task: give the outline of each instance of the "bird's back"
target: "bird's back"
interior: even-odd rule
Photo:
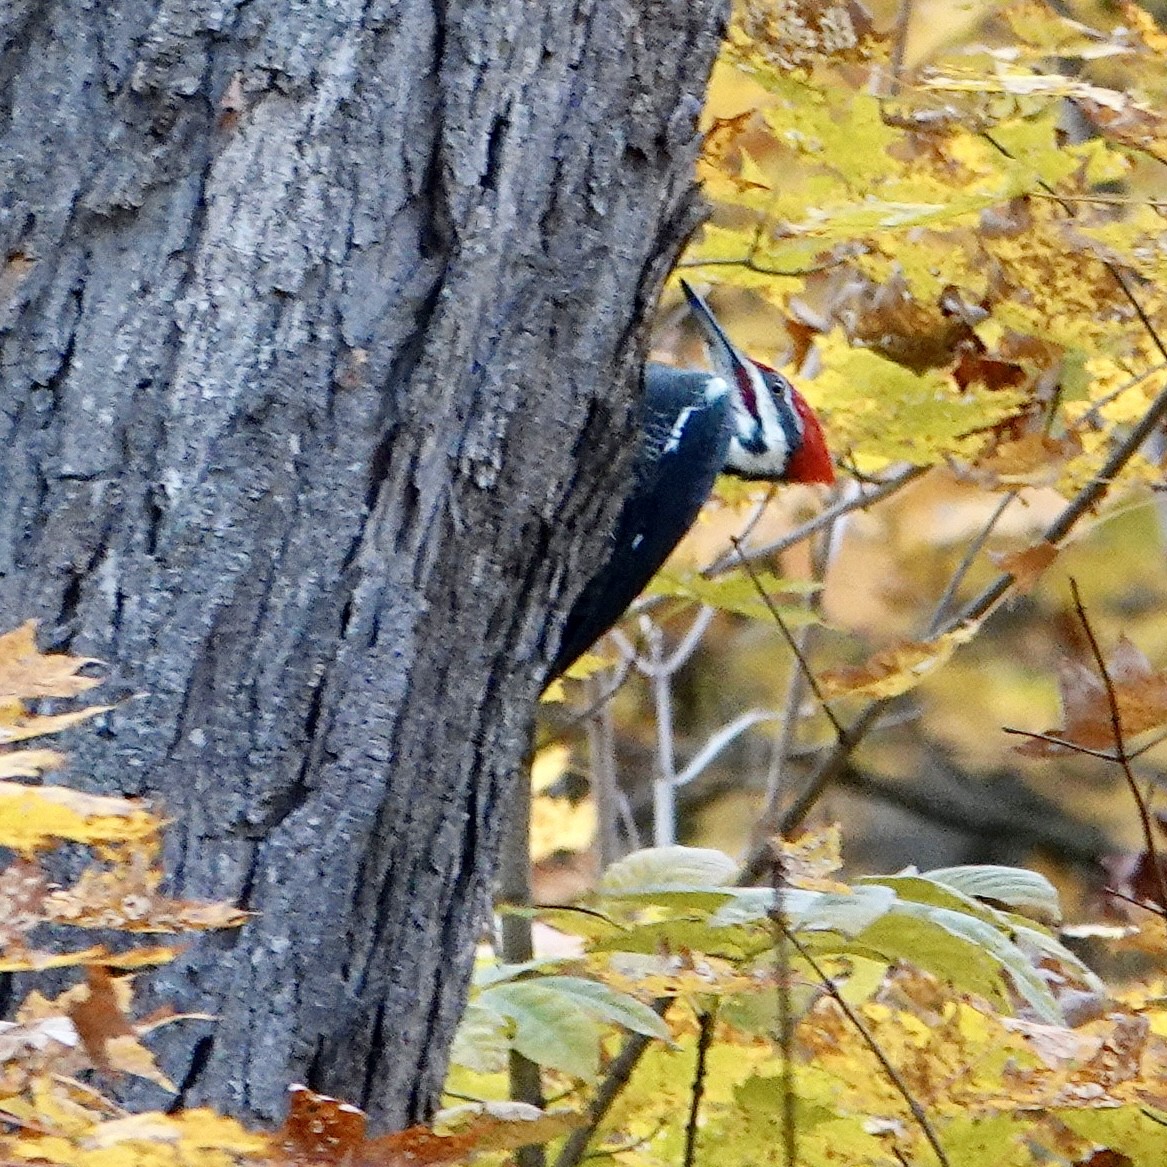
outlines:
[[[568,617],[552,676],[558,676],[611,627],[652,578],[693,523],[725,462],[730,438],[729,388],[723,380],[706,372],[680,370],[651,363],[645,367],[642,422],[632,490],[621,512],[605,567],[588,584]]]

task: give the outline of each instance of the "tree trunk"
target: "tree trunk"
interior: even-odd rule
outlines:
[[[417,1120],[435,1105],[488,897],[505,807],[561,618],[603,553],[630,462],[628,438],[645,315],[698,212],[692,185],[696,117],[723,16],[723,0],[482,0],[460,3],[244,0],[11,0],[0,13],[0,369],[3,375],[0,606],[5,625],[40,616],[43,642],[107,660],[122,705],[98,735],[77,734],[73,779],[103,790],[158,797],[172,821],[166,861],[176,895],[237,900],[258,914],[242,931],[202,939],[150,982],[154,996],[219,1018],[162,1029],[157,1047],[184,1098],[271,1120],[295,1079],[364,1105],[385,1125]]]

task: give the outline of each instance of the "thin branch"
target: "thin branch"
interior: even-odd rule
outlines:
[[[661,667],[667,674],[672,675],[691,658],[716,614],[716,609],[708,605],[702,605],[687,631],[671,654],[663,660]]]
[[[751,253],[739,259],[731,258],[686,260],[678,263],[675,270],[723,267],[737,267],[760,274],[792,278],[817,274],[826,271],[830,271],[848,261],[851,257],[839,257],[817,264],[795,269],[781,269],[765,267],[754,260]]]
[[[561,740],[583,723],[593,717],[601,708],[609,703],[626,681],[632,669],[635,654],[630,650],[627,655],[622,652],[621,659],[609,669],[599,670],[594,677],[611,677],[611,682],[596,695],[588,706],[569,721],[555,740]],[[612,630],[608,635],[620,646]]]
[[[1018,496],[1019,491],[1013,490],[1004,495],[980,532],[974,537],[948,583],[937,605],[927,633],[928,638],[935,636],[964,579],[1008,507]]]
[[[1152,366],[1143,372],[1132,377],[1121,385],[1091,404],[1084,417],[1091,425],[1102,425],[1102,419],[1100,411],[1119,397],[1154,376],[1167,370],[1167,360]]]
[[[1167,914],[1164,908],[1150,901],[1138,899],[1111,886],[1103,886],[1102,891],[1104,895],[1114,898],[1157,916],[1162,920]]]
[[[1032,740],[1044,742],[1064,748],[1068,751],[1092,757],[1111,763],[1118,763],[1119,759],[1113,752],[1090,748],[1080,744],[1049,733],[1042,733],[1009,727],[1002,727],[1002,732],[1009,735],[1025,737]]]
[[[1147,207],[1156,211],[1167,210],[1167,202],[1161,200],[1102,194],[1052,194],[1047,191],[1032,191],[1028,197],[1056,201],[1064,207],[1068,204],[1087,204],[1110,205],[1127,208]]]
[[[779,1049],[781,1057],[782,1129],[783,1167],[797,1167],[798,1153],[794,1051],[795,1024],[791,997],[792,969],[790,935],[791,931],[784,893],[786,881],[783,855],[775,846],[771,851],[771,875],[774,897],[771,913],[778,976],[776,981]]]
[[[1167,386],[1160,392],[1140,420],[1117,446],[1096,475],[1079,492],[1045,531],[1042,539],[1057,546],[1064,540],[1082,516],[1100,503],[1121,471],[1144,443],[1167,418]],[[943,631],[948,631],[966,621],[979,619],[986,615],[1006,593],[1014,582],[1014,575],[1003,572],[962,610],[946,622]]]
[[[743,554],[750,562],[768,558],[783,552],[831,526],[841,517],[853,511],[865,509],[897,492],[909,483],[925,474],[930,466],[909,466],[865,493],[843,498],[806,522],[775,540],[737,553],[728,553],[700,572],[704,578],[713,578],[725,573],[738,565]]]
[[[830,708],[826,698],[796,640],[790,631],[788,626],[770,597],[752,565],[741,552],[740,544],[736,538],[730,538],[740,558],[742,565],[761,600],[774,619],[793,654],[825,716],[830,722],[840,740],[845,737],[846,730]]]
[[[638,664],[650,679],[654,698],[656,730],[656,772],[653,779],[653,845],[659,847],[674,844],[676,836],[676,819],[674,789],[676,772],[675,761],[670,674],[664,665],[663,650],[663,631],[646,617],[641,617],[643,631],[649,647],[649,667]]]
[[[806,672],[796,668],[791,670],[785,704],[785,715],[773,747],[767,772],[765,797],[754,833],[754,848],[774,828],[783,791],[782,782],[787,766],[794,754],[798,737],[799,713],[807,686]],[[834,520],[824,529],[812,559],[813,578],[820,583],[824,582],[830,564],[838,552],[842,523]],[[798,656],[809,659],[815,631],[814,625],[807,625],[796,634]],[[821,593],[809,602],[817,610],[821,610]],[[856,484],[852,492],[860,490]]]
[[[942,1167],[952,1166],[924,1109],[911,1093],[905,1081],[883,1051],[863,1021],[847,1002],[833,981],[788,926],[785,930],[790,943],[809,967],[877,1060],[888,1079],[904,1100]]]
[[[596,799],[598,815],[598,841],[600,865],[603,870],[621,855],[619,828],[619,782],[616,768],[614,720],[610,704],[599,699],[602,695],[599,678],[592,675],[585,682],[589,696],[593,698],[595,712],[587,721],[587,740],[591,787]]]
[[[1121,768],[1137,808],[1147,853],[1156,877],[1161,905],[1167,910],[1167,879],[1158,855],[1154,828],[1146,801],[1138,787],[1126,749],[1117,692],[1084,606],[1076,580],[1071,577],[1070,586],[1075,610],[1089,644],[1093,658],[1106,690],[1117,761]]]
[[[890,64],[892,79],[890,95],[895,96],[899,92],[907,41],[908,31],[912,13],[913,0],[900,0],[893,35],[893,45]]]
[[[499,874],[499,896],[505,903],[526,907],[531,905],[530,824],[532,790],[530,774],[526,772],[517,776],[506,827],[506,836]],[[545,1105],[540,1066],[512,1049],[508,1057],[510,1098],[541,1108]],[[500,924],[500,954],[506,963],[519,964],[532,959],[534,952],[531,920],[527,915],[507,913],[503,915]],[[546,1155],[542,1144],[520,1147],[515,1156],[518,1167],[545,1167]]]
[[[587,1122],[569,1135],[553,1167],[578,1167],[586,1152],[589,1143],[606,1115],[627,1084],[636,1065],[645,1052],[656,1039],[636,1032],[626,1038],[619,1053],[611,1063],[588,1109]],[[653,1010],[663,1018],[673,1003],[673,998],[660,998],[653,1003]]]
[[[716,1021],[716,1011],[711,1008],[698,1013],[698,1021],[699,1027],[694,1078],[690,1094],[690,1104],[688,1118],[686,1125],[683,1167],[694,1167],[696,1160],[696,1150],[700,1104],[704,1094],[707,1071],[708,1052],[712,1045]]]
[[[1166,386],[1156,397],[1140,421],[1116,448],[1095,477],[1083,487],[1046,530],[1043,540],[1058,545],[1070,533],[1081,517],[1101,502],[1122,470],[1146,440],[1167,417],[1167,390]],[[845,738],[839,740],[819,766],[803,793],[782,817],[781,832],[786,833],[801,823],[824,791],[835,782],[845,768],[848,755],[878,722],[882,713],[892,705],[894,698],[880,698],[870,702],[847,728]],[[959,612],[943,623],[940,632],[947,632],[967,621],[976,621],[986,616],[1008,592],[1016,581],[1012,573],[1003,573]],[[761,848],[755,848],[742,867],[742,882],[755,881],[765,868],[765,855]]]
[[[762,722],[779,720],[781,715],[771,710],[751,710],[732,720],[711,736],[693,758],[675,778],[675,786],[684,786],[699,776],[736,738],[749,729]]]

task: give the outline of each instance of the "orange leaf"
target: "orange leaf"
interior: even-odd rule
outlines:
[[[1059,690],[1063,713],[1063,726],[1045,731],[1047,735],[1073,744],[1066,745],[1034,739],[1015,747],[1017,752],[1030,756],[1051,756],[1071,751],[1073,745],[1095,750],[1110,750],[1116,746],[1113,715],[1105,683],[1095,671],[1080,661],[1062,659],[1058,671]],[[1167,673],[1153,671],[1147,659],[1131,641],[1124,636],[1119,639],[1107,669],[1117,703],[1120,729],[1124,740],[1167,725]]]
[[[289,1110],[283,1126],[273,1138],[292,1163],[326,1162],[330,1163],[353,1162],[356,1153],[365,1142],[366,1116],[359,1108],[326,1095],[315,1093],[302,1084],[294,1084],[289,1089]]]
[[[1053,543],[1042,542],[1016,552],[1000,553],[990,552],[989,557],[993,563],[1003,571],[1013,576],[1017,591],[1022,594],[1028,594],[1033,588],[1042,574],[1057,559],[1058,549]]]

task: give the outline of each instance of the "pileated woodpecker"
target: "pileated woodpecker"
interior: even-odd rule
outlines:
[[[833,483],[834,471],[819,420],[800,393],[780,373],[743,355],[730,341],[706,303],[682,281],[689,308],[701,330],[715,373],[678,369],[651,363],[645,366],[643,412],[632,490],[618,519],[611,558],[585,588],[568,617],[551,677],[559,676],[620,618],[692,525],[721,471],[747,479],[811,483]]]

